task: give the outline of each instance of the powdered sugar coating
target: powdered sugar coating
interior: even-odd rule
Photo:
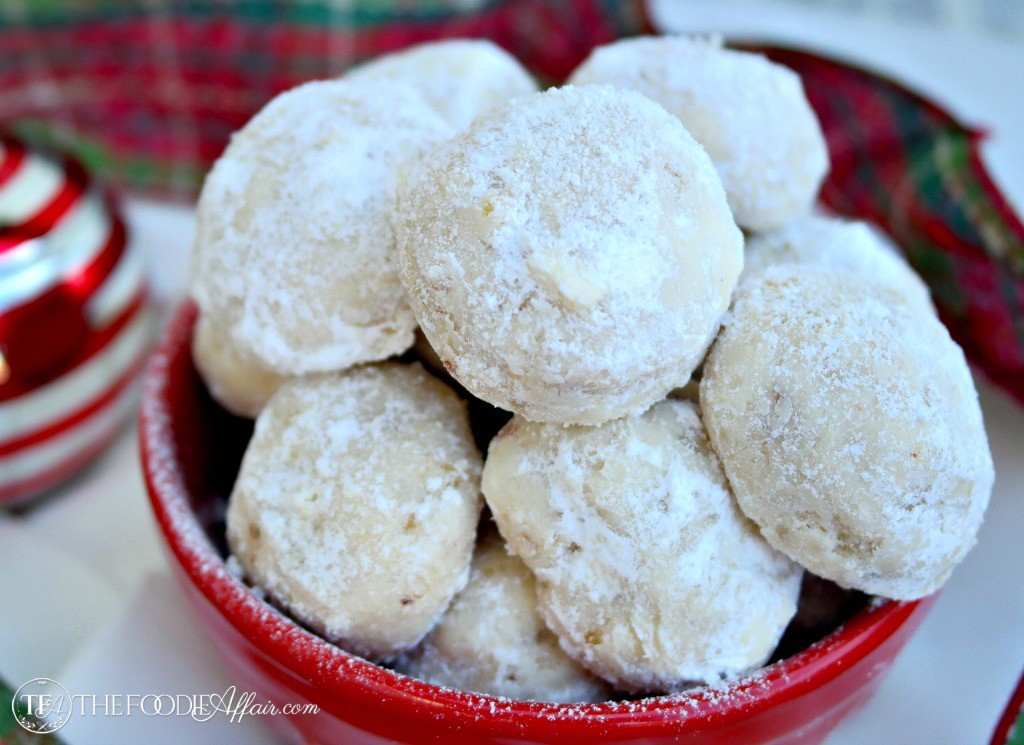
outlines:
[[[705,153],[674,118],[640,95],[602,86],[553,90],[527,97],[481,118],[434,153],[430,166],[416,173],[399,195],[396,225],[400,274],[423,331],[454,377],[476,396],[535,421],[594,423],[641,411],[687,380],[714,336],[742,264],[742,235],[731,218],[719,179]]]
[[[280,386],[290,378],[267,369],[258,360],[234,343],[228,334],[204,317],[197,322],[192,341],[192,354],[195,365],[213,399],[230,412],[238,416],[255,418]]]
[[[768,545],[738,509],[699,418],[697,406],[688,401],[665,400],[638,416],[616,420],[597,427],[565,427],[513,419],[491,444],[483,472],[484,496],[508,545],[537,576],[540,611],[569,654],[618,688],[640,691],[674,690],[689,682],[712,682],[742,674],[766,661],[795,611],[802,571]]]
[[[740,283],[770,267],[786,264],[806,265],[828,270],[878,283],[904,295],[911,301],[934,313],[928,287],[882,235],[865,222],[815,215],[809,215],[793,221],[777,231],[757,234],[748,238],[745,247],[745,261]]]
[[[435,684],[522,700],[562,702],[593,702],[606,700],[612,692],[563,652],[555,635],[548,630],[538,612],[535,579],[523,563],[508,552],[502,539],[492,532],[481,539],[475,552],[469,581],[439,623],[419,647],[396,666],[400,671]]]
[[[250,580],[296,617],[329,640],[369,659],[388,659],[416,644],[430,630],[467,578],[481,504],[479,489],[481,461],[470,431],[464,404],[452,390],[419,367],[390,363],[286,382],[259,416],[228,505],[227,542]]]
[[[521,64],[511,55],[489,40],[479,39],[452,39],[421,44],[379,57],[350,71],[345,79],[360,81],[396,81],[414,85],[430,106],[457,130],[467,127],[478,115],[497,107],[510,99],[537,91],[537,84]]]
[[[191,363],[184,359],[195,311],[187,306],[179,311],[150,362],[143,384],[140,419],[140,446],[147,484],[157,522],[187,583],[207,598],[216,612],[203,616],[206,632],[215,636],[225,625],[246,630],[246,650],[256,650],[275,665],[252,667],[254,673],[280,682],[279,669],[291,672],[291,681],[317,680],[317,690],[325,696],[364,696],[377,702],[377,710],[386,716],[397,702],[414,698],[434,701],[434,712],[442,709],[447,713],[434,730],[442,734],[453,717],[460,723],[477,722],[480,729],[514,739],[530,728],[544,728],[557,738],[567,724],[596,738],[622,733],[626,737],[638,727],[655,725],[672,734],[683,719],[702,727],[707,718],[746,716],[753,706],[768,711],[774,701],[784,701],[830,680],[831,661],[841,666],[848,655],[859,656],[864,632],[899,630],[927,613],[928,601],[908,612],[904,605],[889,601],[871,602],[868,610],[806,651],[756,671],[731,684],[695,688],[679,694],[593,704],[524,703],[425,684],[349,654],[301,626],[261,599],[230,572],[199,521],[206,496],[195,478],[192,440],[179,438],[194,425],[195,406],[181,407],[180,389],[192,385]],[[890,646],[884,644],[869,655],[871,673],[865,682],[884,670]]]
[[[191,275],[191,292],[203,313],[228,332],[236,343],[274,372],[293,374],[331,370],[400,353],[411,345],[416,322],[404,298],[393,259],[394,234],[390,221],[396,179],[428,149],[448,136],[452,130],[412,88],[396,84],[329,81],[304,84],[275,98],[235,135],[205,181],[198,205],[197,231]]]
[[[773,230],[810,209],[829,167],[828,153],[821,127],[806,98],[798,74],[760,55],[723,48],[719,37],[658,36],[627,39],[596,48],[568,79],[572,85],[611,84],[640,92],[659,103],[679,119],[708,152],[717,167],[737,223],[751,230]]]
[[[781,266],[764,272],[739,287],[731,315],[705,362],[700,398],[709,433],[743,511],[758,524],[769,542],[813,572],[848,587],[895,599],[917,599],[937,590],[973,544],[992,490],[993,467],[976,393],[962,352],[936,317],[896,292],[870,282],[802,266]]]

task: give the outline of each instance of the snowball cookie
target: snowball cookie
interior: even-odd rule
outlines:
[[[346,649],[369,659],[386,660],[415,645],[432,627],[467,579],[481,505],[479,490],[481,460],[470,432],[465,406],[451,389],[416,365],[386,364],[287,382],[259,415],[230,500],[227,517],[227,541],[248,578],[300,621]]]
[[[639,91],[659,103],[678,118],[707,151],[717,167],[737,223],[750,230],[768,230],[779,226],[810,209],[829,166],[827,147],[819,123],[806,98],[799,75],[785,67],[771,62],[761,55],[722,48],[721,39],[662,36],[628,39],[597,48],[569,77],[572,84],[606,83]]]
[[[469,582],[437,625],[420,646],[397,665],[400,671],[438,685],[521,700],[560,702],[593,702],[607,700],[612,692],[562,651],[554,634],[547,629],[537,611],[536,583],[532,574],[521,561],[509,554],[499,535],[491,534],[482,539],[476,550]]]
[[[284,375],[331,370],[404,352],[412,343],[416,321],[405,300],[393,258],[394,235],[390,220],[396,174],[449,134],[451,129],[410,87],[333,81],[308,83],[278,96],[237,133],[207,178],[199,199],[197,231],[190,290],[202,311],[267,368]]]
[[[490,41],[477,39],[454,39],[416,45],[400,52],[385,55],[352,70],[346,76],[349,80],[381,82],[396,81],[412,84],[444,119],[456,129],[465,129],[475,117],[515,97],[537,92],[537,84],[521,64],[511,55]]]
[[[621,419],[597,427],[565,427],[513,419],[491,444],[483,475],[484,496],[508,545],[537,576],[539,604],[544,619],[568,653],[616,687],[636,691],[670,691],[691,682],[713,682],[743,673],[767,661],[796,609],[802,571],[767,544],[735,504],[694,404],[666,399],[639,416]]]
[[[604,86],[553,90],[518,99],[515,104],[485,115],[436,151],[429,166],[417,172],[400,193],[396,222],[400,274],[423,331],[453,376],[476,396],[535,421],[594,423],[642,411],[688,379],[716,332],[742,264],[742,235],[731,218],[719,179],[705,153],[674,118],[641,95]]]
[[[708,431],[743,511],[759,525],[766,539],[812,572],[850,588],[896,599],[917,599],[938,589],[975,541],[993,482],[993,467],[975,390],[962,352],[935,316],[879,284],[803,266],[776,267],[739,287],[731,316],[706,360],[699,394]]]
[[[785,264],[810,265],[878,283],[904,295],[910,300],[934,313],[928,287],[882,235],[865,222],[815,215],[809,215],[793,221],[780,230],[755,235],[747,239],[745,249],[745,261],[740,280],[742,282],[770,267]]]
[[[192,340],[192,351],[194,363],[212,398],[232,414],[252,419],[256,417],[271,397],[288,378],[269,370],[244,349],[235,344],[229,336],[204,316],[196,324]]]

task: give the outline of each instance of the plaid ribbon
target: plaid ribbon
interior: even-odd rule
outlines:
[[[226,0],[209,4],[192,0],[10,0],[0,6],[0,122],[36,143],[72,149],[91,169],[122,184],[154,194],[192,199],[205,171],[234,131],[273,95],[308,79],[332,76],[365,59],[420,41],[461,36],[491,38],[521,59],[544,81],[561,80],[596,44],[651,29],[643,0],[567,0],[555,4],[541,0],[353,0],[343,3],[320,0]],[[996,382],[1024,403],[1024,228],[985,172],[977,152],[980,133],[965,127],[940,108],[883,77],[831,60],[792,50],[769,48],[760,50],[801,74],[812,103],[823,123],[834,166],[822,192],[822,201],[841,214],[872,220],[892,236],[930,287],[944,321],[970,358]]]
[[[419,42],[452,37],[488,37],[524,61],[539,78],[549,81],[563,79],[594,45],[650,29],[643,0],[569,0],[553,3],[542,0],[427,0],[368,0],[287,2],[283,0],[224,0],[214,3],[185,0],[10,0],[0,4],[0,122],[28,141],[73,152],[96,174],[154,195],[192,199],[209,164],[220,154],[230,135],[275,94],[311,79],[333,77],[360,61]]]

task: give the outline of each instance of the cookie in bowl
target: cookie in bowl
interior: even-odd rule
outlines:
[[[502,105],[513,98],[537,91],[537,84],[518,60],[491,41],[482,39],[451,39],[415,45],[401,51],[376,58],[349,71],[344,78],[351,81],[413,84],[431,107],[456,130],[464,129],[478,116]]]
[[[272,396],[289,378],[265,367],[259,360],[234,343],[230,336],[208,318],[203,316],[198,322],[193,336],[192,351],[194,362],[212,397],[229,412],[241,417],[255,419]]]
[[[464,405],[450,389],[418,366],[389,363],[288,382],[278,390],[258,418],[231,495],[227,516],[227,542],[248,580],[309,627],[367,659],[388,660],[413,646],[430,630],[467,579],[481,506],[479,487],[481,464],[469,427]]]
[[[605,701],[613,695],[612,690],[599,679],[591,675],[560,648],[558,638],[547,628],[538,611],[536,580],[528,568],[508,551],[502,538],[491,528],[479,540],[474,557],[469,581],[440,622],[414,651],[397,662],[396,669],[406,674],[439,685],[518,700],[575,703]]]
[[[270,371],[284,375],[329,371],[402,353],[412,345],[416,321],[405,300],[393,258],[394,233],[389,217],[399,172],[451,134],[451,127],[410,87],[399,84],[314,81],[277,96],[236,134],[205,180],[197,207],[197,229],[191,267],[190,292],[206,317],[229,337],[232,344]]]
[[[841,585],[894,599],[918,599],[938,590],[975,541],[994,482],[993,466],[976,393],[964,355],[932,311],[883,285],[810,267],[789,265],[769,269],[740,286],[729,320],[709,354],[700,384],[700,403],[711,439],[742,509],[758,526],[767,540],[806,568]]]
[[[821,215],[810,214],[787,223],[779,230],[754,234],[745,243],[744,265],[740,283],[771,267],[786,265],[806,266],[857,277],[889,288],[934,313],[928,287],[886,239],[868,223]]]
[[[658,105],[636,93],[603,86],[569,87],[525,97],[482,117],[433,153],[431,162],[411,177],[398,195],[395,216],[399,273],[423,332],[451,374],[475,396],[534,421],[594,424],[642,411],[688,380],[716,332],[742,265],[742,236],[730,213],[720,181],[709,158],[680,123]]]
[[[806,97],[799,76],[785,66],[774,63],[761,55],[724,47],[720,37],[661,36],[626,39],[596,48],[568,79],[574,85],[609,84],[643,93],[675,115],[709,153],[722,179],[735,220],[745,229],[756,231],[774,230],[810,211],[830,164],[822,129]]]
[[[693,683],[716,683],[752,670],[768,660],[796,609],[802,569],[764,541],[757,529],[739,510],[693,403],[666,399],[642,414],[594,427],[533,423],[515,417],[492,441],[484,468],[483,491],[497,524],[510,547],[537,576],[540,611],[571,656],[622,691],[671,692]]]

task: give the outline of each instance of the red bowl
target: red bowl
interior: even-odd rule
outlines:
[[[197,312],[188,304],[180,310],[162,340],[145,376],[140,422],[141,456],[152,505],[182,589],[240,688],[282,707],[286,704],[316,704],[320,713],[267,717],[266,723],[291,740],[312,742],[503,743],[514,741],[541,743],[643,742],[648,743],[820,743],[842,718],[868,701],[895,657],[932,607],[934,597],[914,602],[869,602],[836,630],[806,648],[726,687],[630,701],[580,706],[511,701],[433,686],[365,661],[331,645],[263,601],[226,568],[222,509],[252,424],[229,416],[211,402],[193,367],[189,343]]]

